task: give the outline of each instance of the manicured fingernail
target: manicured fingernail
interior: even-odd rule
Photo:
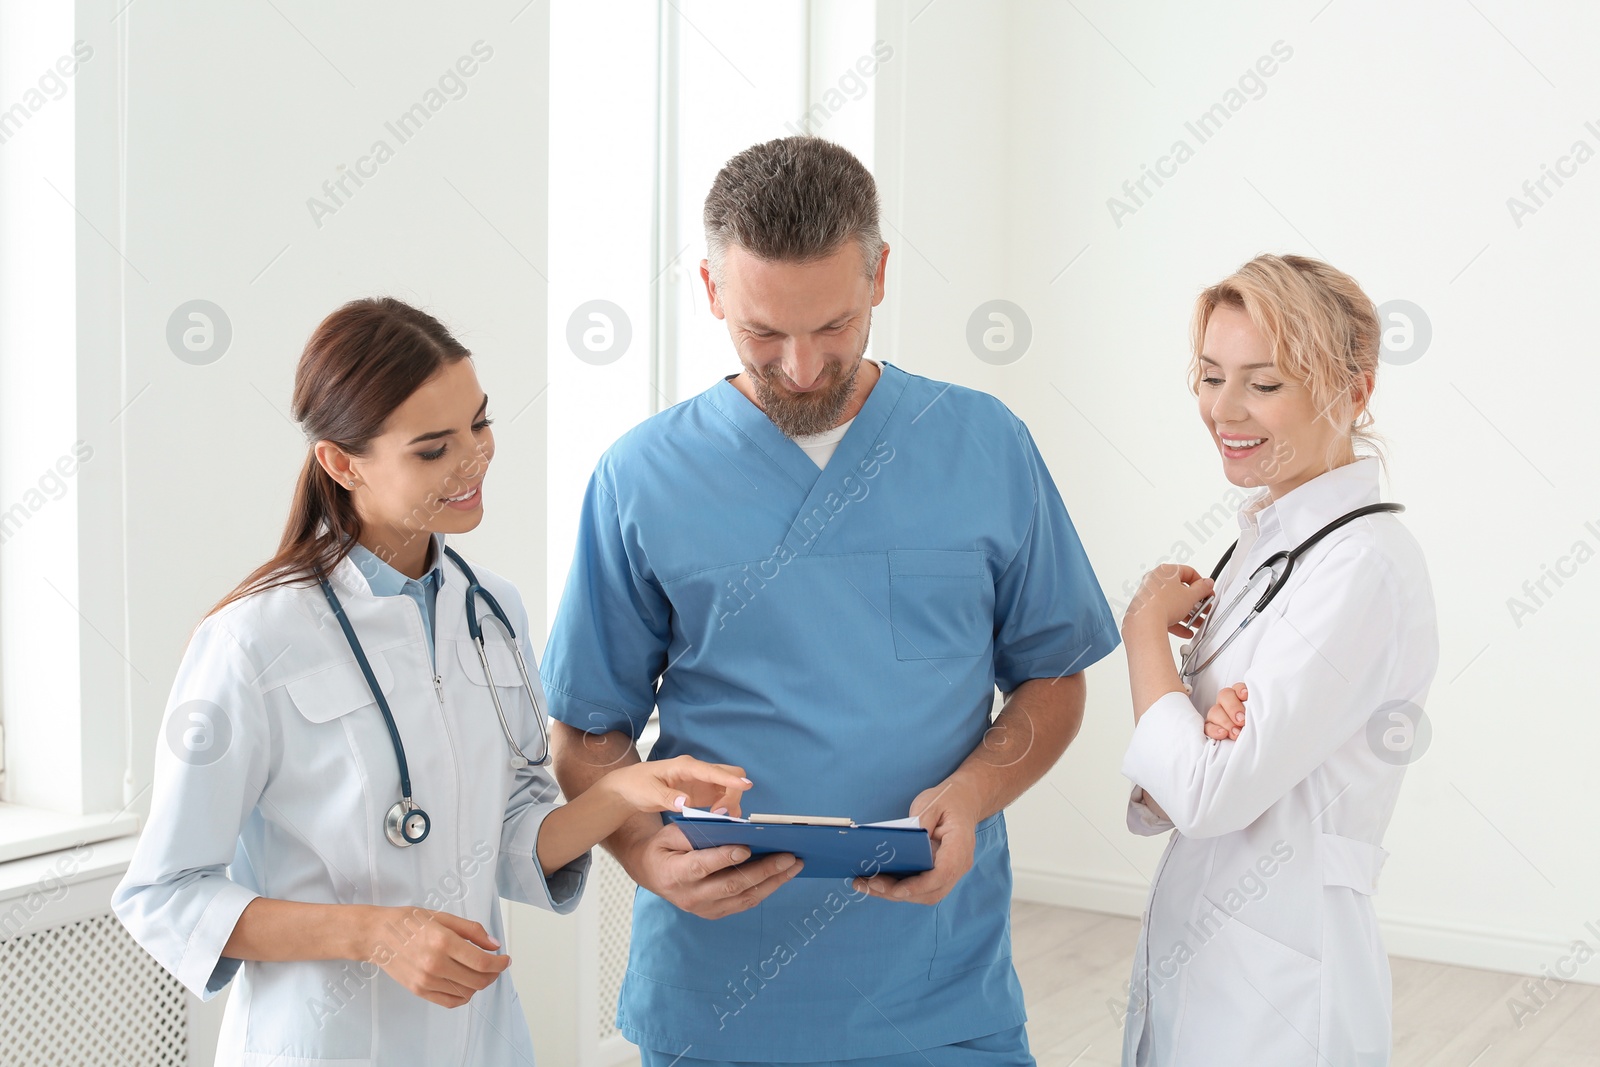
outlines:
[[[748,785],[753,785],[750,779],[741,776],[741,781]]]
[[[713,814],[723,815],[727,813],[729,809],[725,807],[719,807],[713,810]]]
[[[910,891],[904,888],[898,888],[895,892],[895,896],[902,899],[909,897]]]
[[[686,797],[682,795],[675,798],[674,805],[675,809],[682,809],[686,801]]]

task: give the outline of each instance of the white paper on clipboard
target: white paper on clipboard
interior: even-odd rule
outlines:
[[[723,821],[744,824],[751,823],[748,819],[713,813],[705,810],[691,808],[686,806],[677,812],[685,817],[715,821]],[[921,821],[913,816],[899,819],[862,824],[852,824],[860,827],[886,829],[921,829]]]

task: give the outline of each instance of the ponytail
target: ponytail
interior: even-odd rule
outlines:
[[[320,464],[313,449],[309,449],[296,485],[290,515],[276,553],[206,613],[210,616],[234,601],[257,592],[327,576],[346,553],[350,542],[360,539],[362,523],[347,489],[336,482]]]

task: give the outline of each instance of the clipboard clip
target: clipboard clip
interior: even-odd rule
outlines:
[[[810,825],[856,828],[858,824],[851,819],[843,817],[813,816],[780,814],[763,814],[753,813],[748,816],[748,821],[755,824]]]

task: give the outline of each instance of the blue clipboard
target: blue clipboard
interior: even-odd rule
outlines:
[[[738,844],[750,848],[752,858],[775,853],[791,853],[805,862],[797,878],[834,878],[869,877],[877,873],[907,875],[929,870],[933,866],[931,845],[926,829],[804,824],[751,823],[699,818],[668,812],[668,818],[680,827],[695,849]]]

